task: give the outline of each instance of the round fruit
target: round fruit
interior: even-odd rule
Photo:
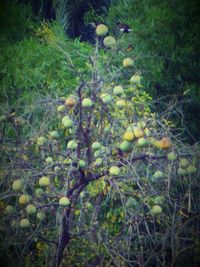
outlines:
[[[28,219],[24,218],[25,219],[21,219],[20,222],[20,227],[25,228],[26,228],[30,227],[30,223]]]
[[[186,170],[187,170],[187,173],[192,174],[196,173],[197,170],[195,166],[191,165],[189,165]]]
[[[165,149],[167,149],[171,147],[172,145],[171,140],[167,137],[163,137],[159,142],[159,144],[160,148]]]
[[[141,76],[136,74],[134,74],[131,78],[130,80],[132,84],[140,84],[141,80]]]
[[[138,204],[137,200],[135,198],[131,197],[129,197],[126,203],[126,206],[129,208],[135,208]]]
[[[45,220],[46,216],[46,214],[45,213],[41,211],[42,212],[38,212],[37,214],[37,218],[41,221]]]
[[[187,170],[183,168],[179,167],[177,171],[177,172],[179,176],[183,176],[187,174]]]
[[[47,139],[45,137],[41,136],[42,137],[38,137],[37,140],[37,145],[40,146],[44,145],[47,141]]]
[[[96,34],[99,36],[105,36],[108,32],[108,27],[107,26],[103,24],[99,24],[96,28]]]
[[[120,99],[116,101],[116,106],[119,108],[124,108],[126,105],[126,101],[124,99]]]
[[[66,99],[65,104],[66,106],[71,108],[72,107],[76,104],[77,101],[76,101],[75,97],[71,96],[70,96]]]
[[[82,107],[85,108],[91,108],[93,105],[93,103],[91,99],[90,98],[86,98],[82,100]]]
[[[165,197],[163,196],[155,196],[153,199],[154,204],[158,205],[163,204],[163,203],[165,199]]]
[[[106,48],[112,48],[116,45],[116,41],[115,38],[112,37],[112,36],[108,36],[104,38],[103,43]]]
[[[163,178],[164,176],[163,172],[162,172],[158,170],[158,171],[155,172],[153,176],[155,179]]]
[[[97,150],[101,148],[101,144],[99,142],[95,142],[92,144],[92,148],[95,150]]]
[[[130,141],[130,142],[134,140],[134,136],[133,132],[130,131],[128,132],[129,131],[125,132],[124,136],[123,137],[124,140],[129,141]]]
[[[53,163],[53,159],[51,157],[47,157],[45,160],[47,164],[52,164]]]
[[[78,145],[77,141],[73,140],[72,140],[68,142],[67,147],[68,149],[75,150],[78,146]]]
[[[139,138],[144,136],[144,134],[142,130],[143,129],[138,128],[134,128],[133,131],[136,138]]]
[[[37,197],[41,197],[43,193],[44,193],[42,188],[37,188],[35,191],[35,193]]]
[[[120,144],[120,149],[124,152],[131,152],[133,148],[133,143],[125,140]]]
[[[102,154],[102,150],[98,149],[100,150],[96,150],[94,154],[94,157],[97,158],[101,156]]]
[[[115,86],[113,90],[113,94],[119,96],[123,94],[123,92],[124,92],[122,87],[120,86]]]
[[[60,112],[61,112],[65,111],[65,107],[66,109],[65,105],[60,105],[57,107],[57,111]]]
[[[15,180],[12,185],[12,189],[15,191],[21,191],[23,187],[23,183],[22,180],[18,179],[19,180]]]
[[[0,118],[0,122],[2,122],[6,121],[6,116],[5,115],[1,115]]]
[[[59,204],[62,206],[68,206],[70,203],[69,199],[66,197],[61,197],[59,201]]]
[[[59,133],[56,131],[52,131],[50,134],[51,138],[54,139],[58,139],[59,137]]]
[[[71,128],[73,126],[73,122],[68,116],[64,116],[62,119],[62,123],[65,128]]]
[[[112,101],[113,100],[111,95],[109,94],[104,94],[100,96],[102,97],[101,98],[104,104],[110,104]]]
[[[175,153],[173,152],[169,152],[167,155],[167,159],[172,161],[176,160],[177,157]]]
[[[32,214],[36,213],[36,207],[32,204],[31,204],[26,207],[26,211],[28,214]]]
[[[184,169],[188,167],[189,163],[189,161],[187,159],[183,158],[179,160],[179,164],[180,168],[184,168]]]
[[[128,67],[133,66],[134,62],[133,63],[133,59],[129,58],[125,58],[123,61],[123,65],[124,67]]]
[[[9,205],[7,205],[5,209],[6,213],[8,214],[12,214],[15,210],[13,206]]]
[[[39,184],[41,187],[45,187],[50,185],[50,181],[49,177],[44,176],[39,179]]]
[[[120,168],[116,166],[112,166],[109,170],[109,173],[114,176],[118,176],[120,173]]]
[[[103,162],[103,159],[101,158],[97,158],[95,161],[94,165],[97,167],[101,166]]]
[[[138,144],[138,146],[143,147],[148,145],[149,143],[147,139],[143,137],[139,138],[137,142]]]
[[[78,166],[80,169],[84,169],[86,166],[86,162],[83,160],[79,160],[78,162]]]
[[[20,194],[19,200],[19,204],[24,205],[28,203],[29,201],[29,197],[27,195],[23,194],[21,196]]]
[[[158,205],[154,205],[151,210],[151,214],[154,215],[158,215],[162,214],[162,207]]]

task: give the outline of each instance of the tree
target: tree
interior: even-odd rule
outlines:
[[[3,166],[1,183],[2,191],[1,197],[3,210],[7,216],[2,216],[4,244],[3,252],[11,253],[13,242],[18,244],[25,256],[20,258],[25,262],[39,259],[32,257],[30,244],[36,244],[36,248],[43,243],[48,244],[47,250],[50,255],[54,249],[52,266],[57,267],[63,264],[76,264],[84,261],[88,266],[102,264],[120,266],[152,264],[175,262],[186,244],[184,239],[178,238],[171,229],[177,228],[182,234],[182,229],[192,228],[194,233],[197,233],[196,216],[198,209],[199,193],[195,188],[199,178],[197,158],[199,154],[198,145],[191,147],[182,144],[179,136],[173,136],[170,131],[174,124],[168,119],[168,110],[161,115],[153,112],[152,98],[143,90],[141,74],[136,72],[123,85],[118,83],[118,77],[123,74],[129,75],[134,69],[134,61],[130,58],[125,58],[119,66],[116,62],[119,41],[110,36],[105,37],[107,28],[100,25],[97,32],[107,51],[99,51],[98,38],[93,54],[89,55],[86,67],[89,73],[78,69],[62,43],[53,43],[65,56],[80,83],[73,95],[69,95],[67,98],[49,99],[45,103],[45,109],[56,113],[52,128],[43,134],[26,138],[21,135],[23,126],[15,115],[1,116],[2,125],[2,166]],[[6,129],[9,125],[15,130],[17,138],[16,145],[6,137]],[[195,237],[188,245],[191,249],[197,241]],[[170,249],[169,241],[170,237],[174,246]],[[162,245],[163,235],[166,240]],[[12,225],[7,226],[10,220]],[[194,224],[188,224],[188,220]]]

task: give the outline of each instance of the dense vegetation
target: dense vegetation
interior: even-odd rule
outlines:
[[[199,8],[196,1],[160,1],[152,0],[128,1],[80,1],[36,1],[8,1],[0,3],[0,103],[0,142],[1,156],[0,176],[1,264],[7,266],[41,266],[198,266],[200,262],[199,205],[200,201],[199,186],[199,110],[200,103],[199,86]],[[132,30],[128,33],[121,33],[116,24],[117,20],[128,24]],[[99,26],[95,29],[89,22],[104,23],[109,27]]]

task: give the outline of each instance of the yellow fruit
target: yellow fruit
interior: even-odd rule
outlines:
[[[116,45],[116,41],[115,38],[112,37],[112,36],[108,36],[104,38],[103,43],[106,48],[112,48]]]
[[[140,84],[141,80],[141,76],[136,74],[134,74],[131,78],[130,80],[132,84],[136,85]]]
[[[123,65],[124,67],[128,67],[133,66],[134,63],[132,59],[130,58],[125,58],[123,61]]]
[[[119,86],[115,86],[113,90],[113,94],[119,96],[123,94],[123,92],[124,92],[122,87],[118,85]]]
[[[74,98],[76,97],[70,96],[66,99],[65,104],[66,106],[71,108],[72,107],[77,103],[76,99]]]
[[[162,214],[162,210],[161,206],[157,205],[154,205],[151,210],[152,215],[158,215]]]
[[[19,204],[24,205],[28,203],[29,201],[29,197],[27,195],[23,194],[21,196],[20,194],[19,200]]]
[[[123,137],[124,140],[129,141],[133,141],[134,140],[134,136],[133,132],[129,132],[131,131],[127,132],[129,131],[125,132],[124,136]]]
[[[32,214],[36,213],[36,207],[32,204],[31,204],[26,207],[26,211],[28,214]]]
[[[15,191],[21,191],[23,186],[22,180],[18,179],[19,180],[15,180],[12,185],[12,189]]]
[[[39,184],[41,187],[45,187],[50,185],[50,182],[49,177],[44,176],[39,179]]]
[[[120,173],[120,168],[117,166],[113,166],[109,169],[109,173],[114,176],[118,176]]]
[[[160,148],[165,149],[167,149],[171,147],[172,145],[171,141],[168,137],[164,137],[159,141],[160,143]]]
[[[143,131],[139,128],[134,128],[133,131],[136,138],[139,138],[144,136],[144,135]]]
[[[91,108],[93,105],[93,103],[91,99],[90,98],[86,98],[82,100],[82,107],[85,108]]]
[[[126,105],[126,101],[123,99],[119,99],[121,100],[116,101],[116,106],[119,108],[124,108]]]
[[[26,228],[30,227],[30,223],[28,219],[24,218],[25,219],[21,219],[20,222],[20,227],[25,228]]]
[[[99,36],[105,36],[108,32],[108,27],[107,26],[103,24],[99,24],[96,28],[96,34]]]
[[[70,203],[69,199],[66,197],[61,197],[59,201],[59,204],[62,206],[68,206]]]

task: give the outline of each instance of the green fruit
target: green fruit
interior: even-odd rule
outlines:
[[[102,164],[103,163],[103,159],[101,158],[97,158],[95,161],[94,165],[97,167],[100,167]]]
[[[126,203],[126,207],[130,208],[134,208],[137,207],[138,203],[136,199],[132,197],[129,197]]]
[[[133,63],[133,59],[129,58],[125,58],[123,61],[123,65],[124,67],[128,67],[133,66],[134,62]]]
[[[148,145],[149,143],[149,142],[146,138],[142,137],[137,140],[138,146],[143,147]]]
[[[65,105],[59,105],[57,108],[58,113],[59,112],[61,112],[65,111],[66,108]]]
[[[126,107],[126,101],[124,99],[120,99],[116,101],[116,105],[118,108],[122,108]]]
[[[21,191],[23,187],[23,183],[22,180],[18,179],[19,180],[15,180],[12,185],[12,189],[15,191]]]
[[[119,96],[123,94],[123,92],[124,92],[122,87],[120,86],[115,86],[113,90],[113,94]]]
[[[109,94],[104,94],[100,96],[102,97],[101,98],[104,104],[110,104],[112,101],[113,100],[111,95]]]
[[[179,176],[183,176],[187,174],[187,170],[180,167],[179,167],[177,171],[177,172]]]
[[[56,131],[52,131],[50,134],[51,138],[56,139],[60,138],[59,137],[59,133]]]
[[[19,204],[24,205],[28,203],[29,201],[29,196],[28,196],[24,194],[22,194],[21,196],[20,194],[19,200]]]
[[[52,164],[53,163],[53,159],[51,157],[47,157],[45,160],[47,164]]]
[[[189,165],[186,170],[188,172],[186,173],[192,174],[196,173],[197,170],[195,166],[191,165]]]
[[[37,145],[39,146],[43,146],[47,141],[47,139],[45,137],[41,136],[42,137],[38,137],[37,140]]]
[[[76,140],[72,140],[68,142],[67,147],[67,148],[72,150],[76,150],[78,146],[78,144]]]
[[[41,197],[44,192],[42,188],[37,188],[35,191],[35,193],[37,197]]]
[[[100,150],[96,150],[94,154],[94,157],[97,158],[101,156],[102,155],[102,151]]]
[[[108,36],[104,38],[103,43],[106,48],[112,48],[116,45],[116,41],[115,38],[112,37],[112,36]]]
[[[90,98],[86,98],[82,100],[82,107],[85,108],[91,108],[93,105],[93,103],[91,99]]]
[[[150,211],[151,211],[151,214],[155,216],[158,215],[162,214],[162,207],[158,205],[154,205]]]
[[[80,194],[80,196],[82,199],[85,195],[85,192],[82,191]]]
[[[155,179],[163,178],[164,176],[163,172],[162,172],[158,170],[158,171],[155,172],[153,176]]]
[[[49,177],[44,176],[39,179],[39,184],[41,187],[45,187],[50,185],[50,181]]]
[[[6,116],[5,115],[1,115],[0,118],[0,122],[2,122],[6,121]]]
[[[177,157],[175,153],[171,152],[170,151],[167,155],[167,159],[171,161],[177,160],[176,159]]]
[[[109,170],[110,175],[117,176],[120,174],[120,168],[116,166],[112,166]]]
[[[165,197],[163,196],[157,196],[153,198],[153,200],[154,204],[159,205],[163,204],[163,203],[165,199]]]
[[[8,214],[12,214],[15,210],[15,208],[13,206],[9,205],[7,205],[5,209],[6,213]]]
[[[31,204],[26,207],[26,211],[28,214],[32,214],[36,213],[36,207],[32,204]]]
[[[179,160],[179,164],[180,168],[184,168],[184,169],[188,167],[189,163],[189,161],[187,159],[183,158]]]
[[[30,223],[28,219],[24,218],[25,219],[21,219],[20,222],[20,227],[25,228],[26,228],[30,227]]]
[[[141,80],[141,76],[136,74],[134,74],[131,78],[131,80],[130,78],[131,83],[135,85],[140,84]]]
[[[133,143],[125,140],[120,144],[120,149],[124,152],[131,152],[133,148]]]
[[[66,197],[61,197],[59,201],[59,204],[62,206],[68,206],[70,203],[69,199]]]
[[[101,144],[99,142],[95,142],[92,144],[92,148],[95,150],[99,150],[101,148]]]
[[[38,212],[37,214],[37,218],[41,221],[45,220],[46,218],[46,214],[45,213],[41,211],[42,212]]]
[[[87,165],[85,161],[83,160],[79,160],[78,163],[78,167],[81,169],[85,169]]]
[[[96,28],[96,34],[99,36],[104,36],[108,33],[108,29],[106,25],[103,24],[99,24]]]
[[[62,125],[66,128],[71,128],[73,126],[73,122],[68,116],[64,116],[62,119]]]

